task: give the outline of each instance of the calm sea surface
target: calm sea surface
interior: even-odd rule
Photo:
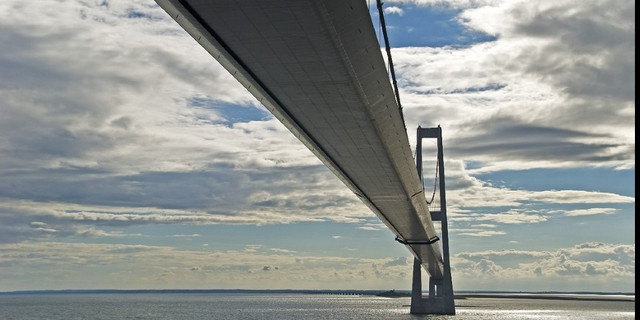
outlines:
[[[370,296],[291,294],[201,293],[137,293],[111,294],[50,294],[0,295],[0,320],[21,319],[111,319],[275,319],[451,319],[494,319],[498,320],[515,319],[578,319],[582,320],[597,319],[635,319],[635,303],[620,301],[588,301],[533,299],[489,298],[478,298],[456,299],[456,316],[418,316],[409,314],[410,298],[386,298]]]

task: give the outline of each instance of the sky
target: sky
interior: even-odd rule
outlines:
[[[269,289],[410,289],[412,255],[359,199],[153,1],[77,0],[0,1],[0,291],[55,289],[199,289],[220,288]],[[415,128],[441,126],[443,131],[453,290],[569,291],[635,292],[635,4],[629,0],[552,0],[530,1],[472,0],[387,0],[383,6],[410,144],[415,153]],[[425,194],[432,193],[435,170],[435,142],[423,141]],[[375,1],[368,1],[374,28],[380,30]]]

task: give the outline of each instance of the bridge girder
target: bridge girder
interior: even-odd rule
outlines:
[[[443,278],[443,259],[438,242],[424,244],[437,237],[413,159],[401,110],[396,102],[366,3],[361,0],[155,0],[159,5],[225,68],[308,148],[348,187],[402,240],[433,279]]]

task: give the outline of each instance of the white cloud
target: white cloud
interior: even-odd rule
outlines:
[[[450,212],[458,212],[460,207],[505,207],[518,208],[527,203],[564,204],[592,204],[613,203],[622,204],[635,202],[635,198],[608,192],[577,190],[547,190],[537,191],[518,189],[496,186],[473,177],[477,171],[464,168],[460,161],[450,160],[445,163],[447,171],[447,202]],[[438,204],[439,198],[435,198]]]
[[[45,202],[6,200],[0,202],[0,243],[20,242],[29,239],[76,236],[89,237],[110,237],[139,236],[126,233],[104,232],[102,228],[110,227],[123,228],[139,225],[178,224],[193,225],[222,224],[250,224],[254,225],[283,224],[299,222],[330,221],[330,216],[335,216],[335,222],[360,223],[363,216],[371,219],[373,215],[356,199],[350,200],[340,206],[334,204],[339,198],[328,199],[333,203],[306,203],[302,194],[300,200],[287,202],[281,207],[271,205],[253,206],[246,208],[240,207],[227,212],[212,212],[206,209],[196,209],[187,207],[180,209],[171,209],[158,207],[93,205],[86,205],[67,202]],[[316,208],[311,212],[305,211],[304,208],[312,209]],[[197,235],[181,235],[187,237],[194,237]]]
[[[452,259],[454,279],[459,290],[467,289],[514,290],[541,291],[549,290],[566,291],[578,290],[587,291],[634,291],[633,284],[635,276],[635,245],[618,245],[598,243],[584,243],[573,247],[547,251],[500,250],[458,253]]]
[[[402,8],[394,6],[384,7],[384,13],[387,14],[396,14],[400,16],[404,15],[404,11]]]
[[[611,193],[601,192],[596,192],[577,190],[551,190],[545,191],[536,192],[531,194],[531,200],[536,201],[555,203],[631,203],[635,202],[635,198]]]
[[[476,224],[473,226],[478,227],[491,228],[495,228],[498,226],[494,224]]]
[[[382,223],[366,223],[361,226],[357,229],[372,231],[386,230],[388,228]]]
[[[461,11],[459,18],[470,29],[497,35],[497,40],[464,47],[416,48],[394,48],[394,58],[408,127],[442,125],[446,148],[450,157],[479,161],[483,165],[475,172],[484,172],[510,169],[557,168],[584,166],[602,166],[633,169],[635,162],[635,94],[634,25],[633,2],[629,1],[504,1],[487,4],[478,2]]]
[[[333,288],[337,289],[382,288],[406,288],[410,286],[411,266],[409,257],[392,257],[375,259],[298,255],[273,251],[210,251],[206,247],[199,251],[180,250],[169,247],[158,246],[98,244],[81,244],[49,242],[32,243],[27,242],[19,244],[0,245],[0,259],[5,277],[0,291],[28,288],[33,278],[40,279],[37,289],[82,288],[102,288],[116,285],[120,288],[168,288],[172,287],[215,288]],[[554,290],[633,291],[635,271],[635,246],[598,243],[585,243],[571,247],[547,251],[495,250],[456,253],[452,259],[454,286],[457,290]],[[104,275],[96,279],[94,271],[99,268]],[[285,278],[274,271],[287,273]]]
[[[484,220],[493,221],[498,223],[511,224],[522,224],[537,223],[542,222],[547,220],[547,218],[541,215],[535,214],[528,214],[519,212],[515,210],[511,210],[508,212],[496,214],[484,214],[479,217],[476,217],[477,220]]]
[[[589,215],[608,214],[613,214],[617,212],[619,210],[612,208],[589,208],[587,209],[570,210],[563,212],[567,216],[582,216]]]
[[[490,237],[500,235],[504,235],[507,233],[503,231],[490,230],[486,230],[474,228],[465,229],[455,228],[456,229],[451,229],[450,232],[452,232],[462,236],[481,237]]]
[[[283,254],[292,254],[297,252],[292,250],[287,249],[275,248],[271,248],[268,250],[271,250],[273,252]]]
[[[103,288],[116,286],[120,288],[164,288],[179,287],[200,288],[289,288],[328,288],[345,289],[398,287],[410,283],[407,277],[409,272],[406,257],[373,259],[294,255],[276,250],[263,251],[254,246],[240,252],[234,251],[191,251],[179,250],[169,247],[155,246],[98,244],[75,244],[51,242],[41,243],[25,243],[0,246],[0,260],[3,267],[3,274],[9,276],[8,281],[3,281],[0,291],[7,291],[16,288],[29,288],[34,277],[42,280],[36,288]],[[101,271],[101,277],[96,278],[94,272],[98,267]],[[288,274],[284,278],[278,271]]]
[[[97,175],[132,174],[148,171],[175,172],[203,170],[215,163],[239,167],[320,165],[319,161],[307,150],[276,120],[241,123],[230,126],[223,122],[225,115],[220,107],[231,104],[239,108],[262,109],[242,86],[153,2],[94,4],[83,2],[38,1],[26,3],[3,2],[4,9],[0,11],[3,29],[2,72],[3,117],[0,121],[3,140],[3,154],[0,167],[27,174],[37,168],[41,170],[73,170],[78,173],[90,171]],[[205,106],[193,105],[190,101],[197,98],[206,101]]]

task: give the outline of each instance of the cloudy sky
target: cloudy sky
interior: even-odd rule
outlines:
[[[153,1],[77,0],[0,1],[0,291],[43,289],[248,288],[409,289],[412,259],[405,247],[393,240],[394,235],[324,166]],[[386,0],[385,15],[412,149],[417,126],[442,126],[445,150],[454,290],[635,291],[635,8],[633,0],[548,0],[536,1],[463,0]],[[427,195],[432,191],[435,168],[433,144],[425,141],[424,181]],[[373,27],[379,29],[377,12],[372,5]]]

